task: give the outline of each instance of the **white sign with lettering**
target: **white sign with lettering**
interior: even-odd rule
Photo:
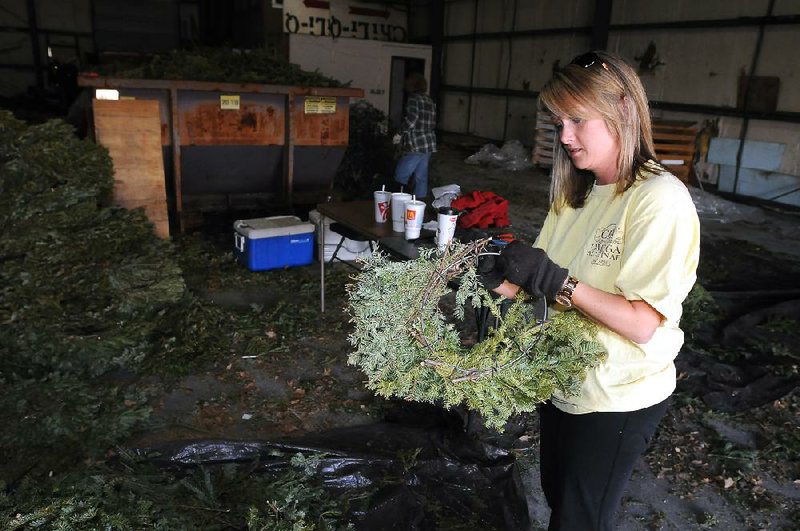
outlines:
[[[240,110],[240,95],[220,95],[220,110]]]
[[[339,37],[398,42],[407,42],[407,13],[384,4],[343,0],[284,0],[283,7],[284,31],[288,33],[296,33],[335,38]]]

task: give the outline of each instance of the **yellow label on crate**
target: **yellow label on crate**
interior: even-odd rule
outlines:
[[[240,110],[240,95],[220,95],[220,110]]]
[[[306,96],[304,103],[304,112],[307,114],[331,114],[336,113],[336,97],[330,96]]]

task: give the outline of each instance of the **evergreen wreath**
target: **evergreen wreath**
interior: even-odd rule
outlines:
[[[348,286],[349,312],[354,328],[348,339],[356,350],[349,355],[348,363],[359,367],[367,375],[367,387],[383,397],[441,404],[447,409],[461,404],[481,414],[487,426],[502,430],[510,415],[534,410],[536,405],[548,399],[557,390],[566,395],[576,395],[589,368],[594,367],[605,357],[605,350],[595,339],[598,326],[575,311],[561,312],[550,319],[536,320],[532,305],[521,294],[501,316],[500,302],[491,296],[480,284],[475,267],[479,254],[486,248],[487,240],[468,243],[453,242],[443,253],[433,249],[421,249],[419,260],[392,262],[379,252],[364,261],[362,270]],[[440,309],[440,299],[451,291],[450,282],[459,278],[452,317],[463,321],[466,302],[470,301],[473,307],[486,306],[500,324],[483,340],[466,349],[455,326]]]

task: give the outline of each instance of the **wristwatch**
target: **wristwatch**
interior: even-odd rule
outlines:
[[[555,302],[567,308],[573,307],[572,299],[573,293],[579,282],[574,276],[568,276],[564,283],[564,284],[555,297]]]

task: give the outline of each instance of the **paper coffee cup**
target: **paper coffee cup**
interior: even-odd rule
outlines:
[[[415,200],[405,202],[405,236],[406,240],[410,240],[419,238],[423,222],[424,213],[426,204],[424,202]]]
[[[404,204],[412,199],[411,194],[400,192],[396,192],[391,194],[391,214],[393,227],[393,231],[398,232],[403,232],[405,229],[404,224],[405,208]]]
[[[387,221],[389,212],[392,193],[388,191],[378,190],[374,192],[375,218],[376,223],[383,223]]]
[[[459,211],[449,207],[441,207],[437,213],[437,218],[438,226],[436,238],[436,243],[439,249],[441,250],[447,247],[453,238],[456,227]]]

